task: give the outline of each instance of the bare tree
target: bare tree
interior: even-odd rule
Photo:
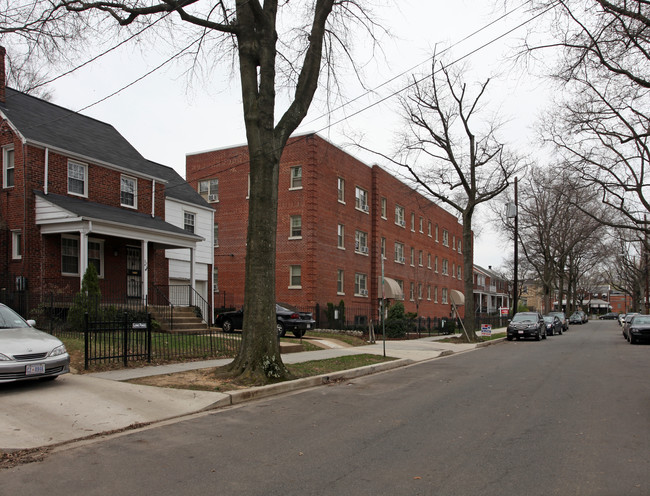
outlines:
[[[232,373],[242,375],[254,381],[265,382],[285,378],[288,372],[281,360],[276,332],[275,297],[275,264],[279,162],[287,140],[306,115],[318,86],[320,72],[327,72],[328,81],[334,79],[333,64],[352,59],[351,37],[363,29],[373,38],[376,26],[370,16],[367,4],[354,0],[314,0],[310,2],[280,2],[276,0],[222,0],[212,1],[190,0],[126,0],[108,1],[62,0],[58,1],[12,2],[0,19],[0,32],[20,37],[32,50],[63,52],[74,45],[81,46],[84,39],[117,24],[128,32],[161,29],[165,39],[193,40],[193,54],[216,58],[236,52],[242,93],[244,119],[250,159],[250,193],[247,240],[243,336],[241,350],[229,368]],[[285,111],[276,108],[276,89],[292,84],[293,93]]]
[[[431,76],[414,80],[407,95],[400,99],[406,128],[401,134],[399,148],[394,157],[383,156],[398,166],[407,170],[410,177],[425,194],[456,211],[462,220],[463,232],[463,276],[465,296],[465,320],[467,329],[474,329],[475,312],[473,294],[473,242],[472,219],[478,206],[491,200],[507,189],[511,177],[522,170],[521,159],[505,149],[505,145],[497,138],[498,126],[495,122],[483,121],[479,119],[489,80],[477,85],[473,91],[462,78],[463,70],[449,67],[434,60]],[[473,341],[477,339],[473,332],[467,338]]]

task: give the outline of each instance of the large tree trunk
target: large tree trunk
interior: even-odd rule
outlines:
[[[471,342],[477,342],[478,338],[475,331],[475,308],[473,292],[474,291],[473,270],[473,254],[474,246],[472,232],[472,212],[473,208],[468,207],[463,213],[463,235],[463,258],[465,305],[465,313],[464,324],[467,331],[467,339]]]

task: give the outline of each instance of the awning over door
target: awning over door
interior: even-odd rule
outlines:
[[[397,281],[391,278],[384,277],[383,292],[383,298],[390,299],[403,300],[404,298],[403,292],[400,286]],[[381,276],[379,279],[379,286],[381,289]],[[381,290],[378,296],[382,297]]]

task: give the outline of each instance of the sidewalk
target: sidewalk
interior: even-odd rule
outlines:
[[[230,359],[212,360],[128,369],[79,375],[67,374],[53,382],[14,384],[0,388],[3,406],[0,416],[0,451],[52,446],[90,436],[131,427],[140,424],[147,424],[295,390],[320,385],[337,378],[352,378],[461,352],[469,351],[493,342],[478,344],[455,344],[439,342],[448,335],[405,341],[387,341],[385,345],[386,355],[399,360],[331,374],[224,393],[161,388],[120,382],[129,379],[225,365]],[[384,355],[384,343],[378,342],[372,345],[351,348],[337,347],[317,351],[282,354],[283,362],[289,364],[366,353]]]

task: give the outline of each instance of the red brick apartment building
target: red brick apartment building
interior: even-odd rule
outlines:
[[[462,227],[455,217],[406,185],[377,165],[368,166],[316,134],[307,134],[289,139],[280,163],[276,274],[276,298],[280,301],[303,307],[344,301],[346,309],[355,309],[355,320],[362,323],[368,318],[377,318],[381,296],[381,254],[384,254],[385,296],[392,299],[403,299],[406,310],[424,317],[441,317],[450,315],[449,290],[462,290]],[[239,146],[187,154],[186,160],[186,180],[215,207],[215,304],[243,305],[249,169],[247,146]]]

